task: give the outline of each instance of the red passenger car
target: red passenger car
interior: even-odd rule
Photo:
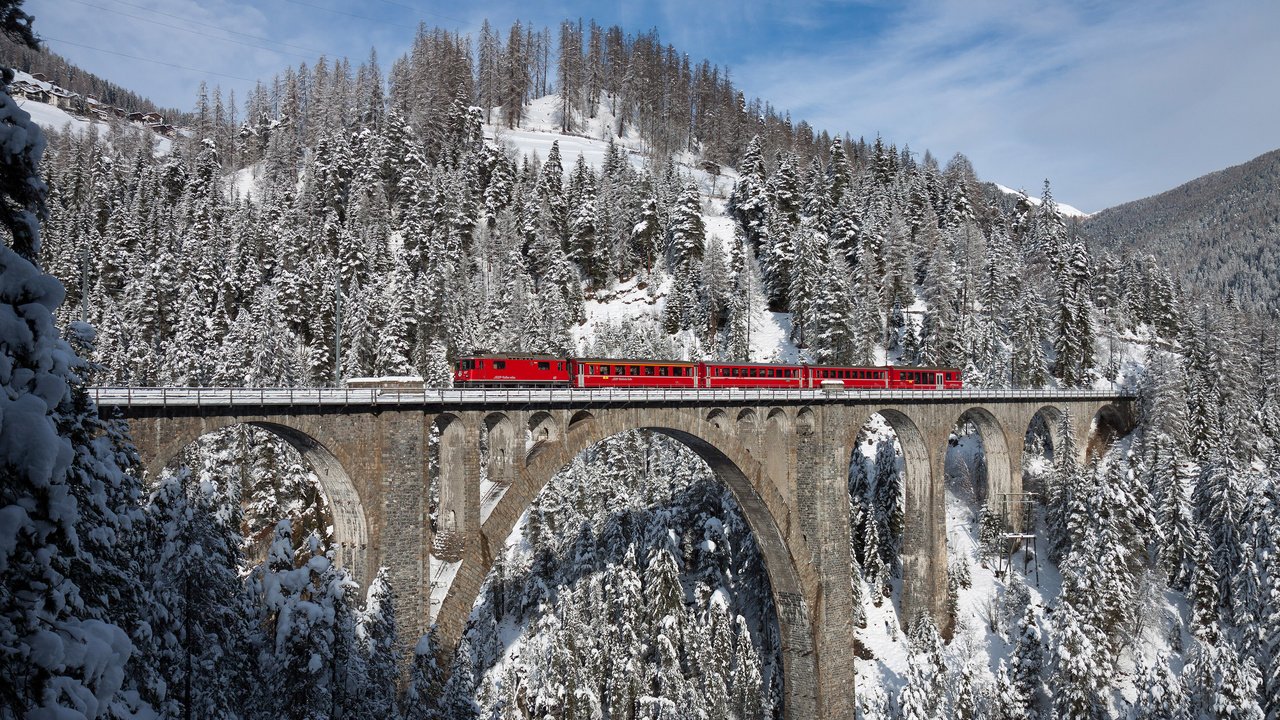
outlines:
[[[935,390],[957,390],[963,388],[960,369],[954,368],[906,367],[890,367],[893,388],[902,389]]]
[[[572,371],[572,386],[589,388],[604,387],[698,388],[698,366],[693,362],[613,359],[582,359],[574,358],[569,360]]]
[[[569,362],[566,358],[542,355],[500,355],[465,358],[457,363],[454,375],[454,385],[465,387],[559,386],[568,386],[570,381]]]
[[[838,387],[853,390],[873,390],[878,389],[901,390],[950,390],[963,388],[960,371],[954,368],[897,367],[893,366],[871,367],[807,366],[808,375],[805,388]]]
[[[889,390],[958,390],[963,388],[961,370],[954,368],[898,367],[857,367],[795,364],[709,363],[662,360],[591,358],[568,358],[543,355],[495,355],[462,358],[455,368],[454,385],[461,387],[534,387],[731,389],[738,388],[778,389]]]
[[[710,388],[746,388],[799,389],[804,387],[804,365],[791,365],[744,363],[733,364],[721,363],[705,363],[700,365],[702,378],[699,387]]]

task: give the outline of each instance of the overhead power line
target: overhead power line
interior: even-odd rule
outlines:
[[[462,25],[466,25],[467,21],[438,13],[426,10],[393,0],[378,0],[389,5],[404,8],[411,11],[435,17]]]
[[[41,40],[56,42],[114,55],[126,58],[174,68],[248,82],[256,82],[255,79],[232,75],[215,71],[191,67],[143,57],[126,54],[111,50],[86,45],[71,41],[63,40],[45,35]]]

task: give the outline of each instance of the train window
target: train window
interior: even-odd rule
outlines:
[[[740,369],[738,368],[732,368],[731,371],[733,377],[738,377]]]
[[[505,361],[499,361],[495,360],[493,363],[493,369],[498,370],[505,369]]]
[[[654,366],[644,366],[644,376],[654,376]]]
[[[614,366],[614,375],[621,376],[626,374],[625,366],[618,365],[620,366]]]
[[[486,366],[483,360],[478,360],[475,365],[476,369],[482,369]]]
[[[564,369],[564,364],[565,363],[561,362],[557,364],[557,369],[561,371],[565,370]]]
[[[659,376],[665,377],[669,375],[669,367],[659,367]]]
[[[750,371],[750,377],[757,377],[758,372],[756,368],[751,368]]]
[[[550,362],[537,362],[537,369],[541,371],[550,371]]]
[[[640,370],[639,366],[628,366],[629,370],[628,374],[631,376],[640,376]]]

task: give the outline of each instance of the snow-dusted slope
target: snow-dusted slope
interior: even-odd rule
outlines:
[[[558,142],[565,171],[570,173],[580,154],[588,165],[597,170],[603,165],[611,138],[637,169],[645,169],[649,162],[647,142],[631,127],[620,137],[615,136],[616,120],[603,102],[598,117],[578,121],[574,133],[567,134],[560,131],[559,97],[551,95],[533,101],[527,107],[519,128],[509,129],[501,124],[501,113],[495,110],[492,116],[495,124],[485,125],[485,139],[509,148],[521,156],[545,160],[553,144]],[[656,274],[652,279],[632,278],[594,294],[585,304],[586,322],[573,333],[580,352],[591,345],[599,327],[606,323],[617,324],[642,318],[655,325],[660,321],[671,279],[664,274]],[[715,236],[726,251],[734,240],[735,222],[727,215],[726,198],[739,177],[732,168],[720,168],[717,174],[711,174],[696,155],[683,153],[674,158],[679,172],[694,180],[703,196],[703,219],[708,239]],[[751,359],[755,361],[796,361],[800,353],[789,340],[790,315],[758,308],[752,318]]]
[[[632,127],[626,128],[620,138],[616,133],[616,118],[609,110],[607,101],[602,102],[596,118],[575,118],[575,129],[569,133],[561,132],[560,98],[554,94],[533,100],[525,107],[525,114],[518,128],[508,128],[502,123],[501,112],[495,108],[492,114],[493,123],[484,127],[486,139],[512,149],[522,156],[546,158],[553,143],[558,142],[565,171],[570,171],[580,154],[588,165],[597,170],[602,166],[611,138],[614,144],[625,152],[634,167],[642,170],[648,163],[649,146],[644,138]],[[726,197],[737,179],[737,172],[730,168],[720,168],[718,176],[708,173],[697,156],[689,153],[682,153],[675,158],[677,166],[697,182],[704,195],[711,197]]]
[[[1078,218],[1082,219],[1090,217],[1094,213],[1087,213],[1070,205],[1055,201],[1060,214],[1069,218]],[[1027,195],[1032,205],[1037,206],[1041,205],[1041,199],[1030,195],[1023,191],[1013,189],[998,183],[993,183],[1000,191],[1008,195]]]
[[[113,124],[104,121],[70,113],[53,105],[32,100],[15,98],[18,105],[29,114],[34,122],[47,132],[51,131],[81,133],[93,126],[99,133],[106,134],[111,128]],[[48,89],[52,84],[37,80],[27,73],[15,70],[15,81],[25,81]],[[171,150],[172,142],[169,138],[157,137],[156,156],[167,154]],[[123,123],[127,127],[132,127],[140,131],[145,131],[139,126]]]

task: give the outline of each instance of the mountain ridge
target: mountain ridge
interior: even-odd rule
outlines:
[[[1147,254],[1155,256],[1200,294],[1224,291],[1236,297],[1242,304],[1275,307],[1280,303],[1280,172],[1280,148],[1240,164],[1209,173],[1159,194],[1106,209],[1086,219],[1081,227],[1093,247],[1123,254]]]

